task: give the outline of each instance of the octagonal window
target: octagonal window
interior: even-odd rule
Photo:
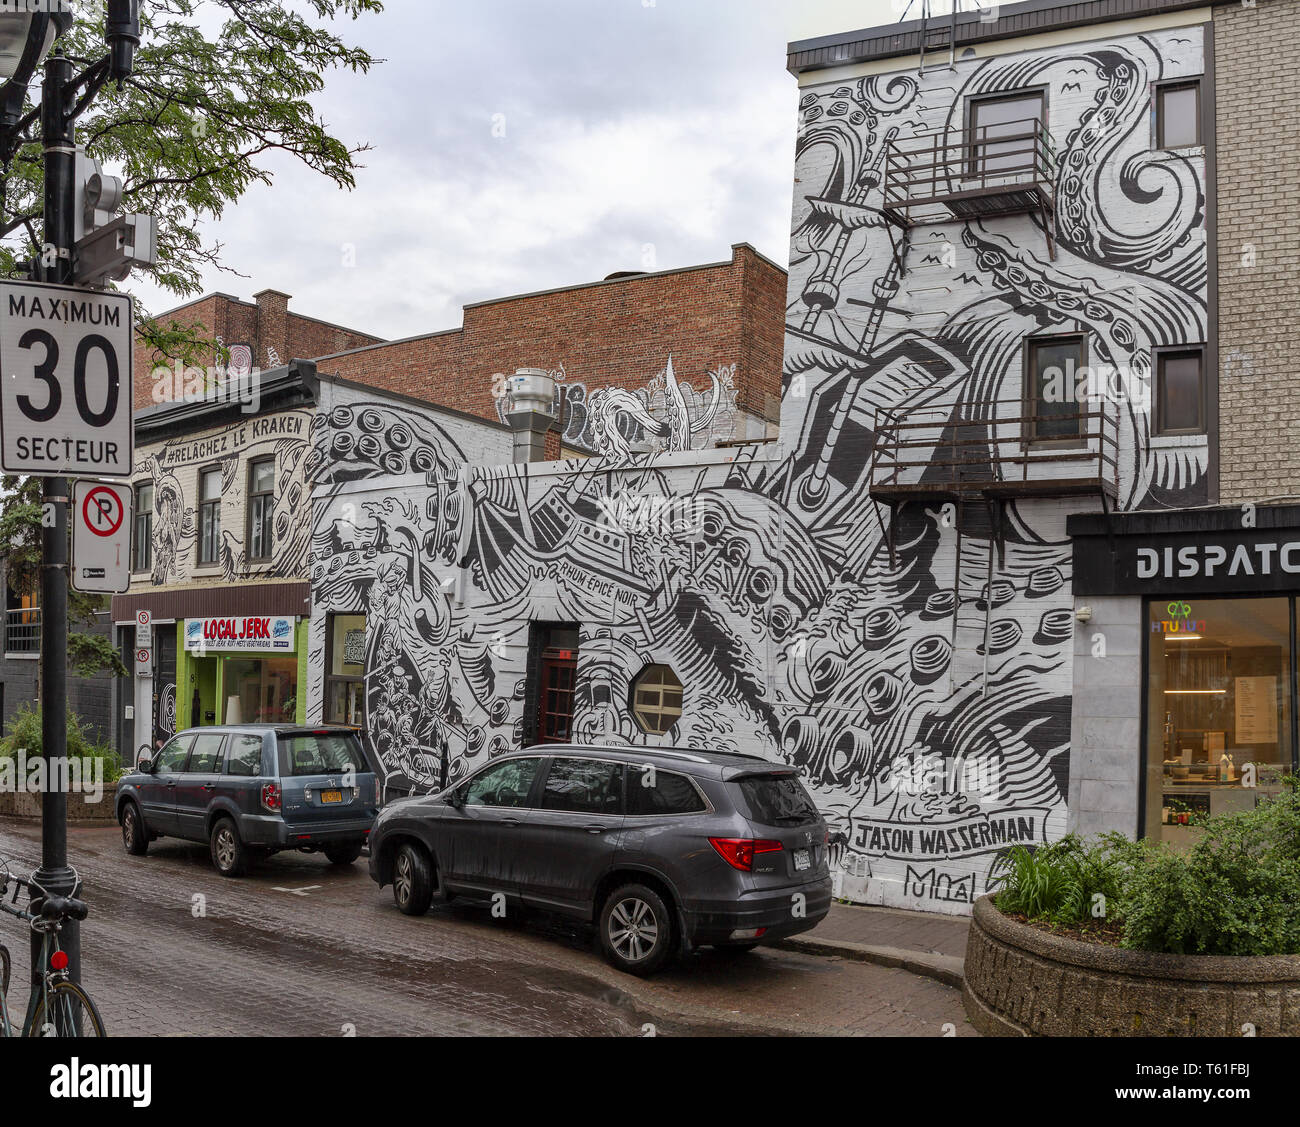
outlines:
[[[641,729],[649,734],[663,734],[669,731],[682,717],[683,685],[670,667],[658,664],[647,665],[632,682],[632,707],[634,718]]]

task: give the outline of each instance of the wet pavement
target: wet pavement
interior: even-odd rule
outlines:
[[[902,970],[766,947],[735,959],[700,951],[645,982],[622,974],[602,961],[588,929],[540,916],[524,920],[494,920],[482,907],[437,905],[423,918],[404,917],[367,875],[365,859],[339,870],[320,856],[285,852],[260,863],[242,880],[223,879],[212,869],[206,847],[168,840],[152,843],[147,857],[127,856],[115,829],[75,827],[69,831],[69,857],[82,876],[92,916],[83,924],[83,982],[99,1006],[111,1035],[410,1035],[711,1036],[743,1033],[930,1036],[975,1035],[965,1020],[958,990]],[[0,817],[0,854],[18,875],[28,875],[39,859],[39,825]],[[26,980],[27,940],[16,921],[2,917],[0,939],[13,955],[15,984]]]

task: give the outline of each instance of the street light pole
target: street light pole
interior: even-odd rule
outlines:
[[[46,783],[42,799],[42,860],[32,881],[53,895],[69,897],[77,893],[77,877],[67,860],[67,796],[61,782],[66,778],[66,737],[67,635],[69,542],[68,533],[68,480],[62,476],[43,479],[40,660],[42,745]],[[59,52],[45,62],[40,113],[44,159],[44,245],[36,260],[43,263],[43,281],[66,285],[73,280],[73,259],[76,151],[67,95],[72,76],[72,63]],[[69,959],[69,976],[80,983],[81,957],[79,923],[69,918],[62,927],[60,942]],[[42,936],[33,932],[31,942],[32,988],[39,989],[42,972]]]

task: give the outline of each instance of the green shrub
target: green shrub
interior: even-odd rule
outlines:
[[[1166,851],[1135,873],[1132,889],[1133,906],[1127,917],[1123,946],[1135,949],[1187,954],[1254,955],[1300,953],[1300,797],[1294,777],[1287,777],[1283,791],[1274,798],[1261,798],[1255,809],[1207,818],[1202,835],[1184,855]]]
[[[1145,864],[1152,850],[1149,842],[1134,842],[1117,833],[1107,833],[1088,843],[1072,833],[1053,843],[1031,849],[1018,844],[1009,853],[1010,870],[1001,878],[1002,886],[994,901],[999,910],[1059,924],[1078,924],[1101,918],[1120,923],[1128,911],[1134,872]]]
[[[102,760],[102,777],[106,785],[113,783],[125,772],[119,757],[111,745],[95,743],[87,728],[69,708],[67,715],[67,756],[76,758]],[[14,758],[20,749],[25,749],[29,757],[40,755],[42,747],[41,713],[39,708],[25,703],[16,711],[0,741],[0,757]]]

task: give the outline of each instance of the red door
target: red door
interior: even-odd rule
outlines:
[[[543,650],[541,657],[539,707],[537,729],[539,742],[570,742],[574,705],[574,693],[576,678],[576,653],[572,650],[549,647]]]

